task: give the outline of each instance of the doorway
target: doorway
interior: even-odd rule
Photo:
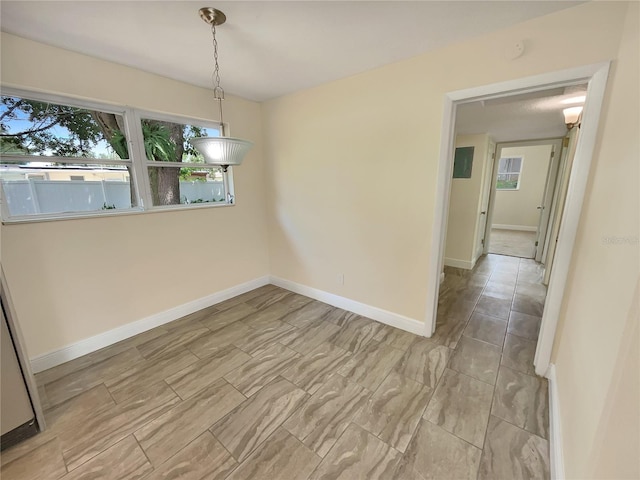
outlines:
[[[494,165],[494,180],[491,185],[491,204],[488,209],[488,230],[485,235],[486,253],[491,253],[530,259],[545,264],[543,250],[549,230],[550,213],[554,195],[559,163],[563,146],[563,137],[530,141],[503,142],[497,144]]]
[[[478,100],[484,101],[534,93],[556,87],[567,87],[587,83],[588,100],[585,105],[581,123],[582,131],[577,143],[575,156],[570,173],[571,177],[562,214],[562,225],[557,239],[549,290],[541,322],[540,332],[535,351],[535,372],[539,375],[546,375],[548,367],[566,280],[589,171],[608,73],[609,66],[607,62],[480,87],[450,93],[445,96],[440,160],[436,196],[435,225],[433,236],[430,271],[428,282],[428,308],[426,318],[426,336],[432,336],[436,328],[437,308],[441,273],[444,267],[449,207],[448,201],[452,186],[452,174],[454,170],[455,130],[456,109],[460,105]]]

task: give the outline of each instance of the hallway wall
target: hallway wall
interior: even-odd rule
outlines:
[[[474,147],[473,161],[471,178],[453,178],[450,193],[446,243],[444,264],[450,266],[471,269],[475,263],[476,246],[478,242],[477,236],[481,204],[482,185],[487,165],[487,157],[489,142],[489,136],[485,134],[478,135],[457,135],[454,147]]]

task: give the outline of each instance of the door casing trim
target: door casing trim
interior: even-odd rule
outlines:
[[[610,62],[603,62],[512,80],[446,93],[443,100],[443,119],[435,197],[435,207],[427,285],[427,308],[425,318],[425,336],[431,337],[435,330],[440,277],[443,267],[453,159],[456,105],[484,99],[505,97],[516,94],[543,90],[555,87],[588,83],[587,100],[584,107],[580,134],[568,189],[562,224],[559,232],[557,249],[553,265],[534,362],[536,374],[545,376],[549,367],[554,340],[577,231],[594,150],[610,66]]]

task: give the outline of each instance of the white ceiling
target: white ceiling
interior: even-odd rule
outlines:
[[[568,87],[562,87],[536,92],[459,105],[456,112],[456,134],[479,134],[488,133],[495,141],[500,142],[523,140],[544,139],[564,136],[567,131],[562,110],[569,107],[583,105],[583,102],[566,102],[577,97],[586,95],[587,84]]]
[[[198,9],[204,6],[214,6],[227,14],[227,23],[218,28],[222,85],[227,92],[260,101],[314,86],[417,55],[421,53],[582,3],[574,1],[392,1],[221,1],[19,1],[1,0],[1,30],[34,40],[112,61],[196,85],[210,87],[213,63],[210,28],[199,18]]]

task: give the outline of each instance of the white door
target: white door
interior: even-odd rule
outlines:
[[[489,201],[492,183],[492,178],[495,156],[496,144],[490,141],[488,147],[487,156],[484,167],[484,172],[481,189],[481,196],[479,217],[476,249],[476,258],[487,252],[488,248],[487,228],[488,220]]]
[[[540,218],[536,234],[535,249],[535,261],[540,262],[542,261],[546,239],[548,232],[548,228],[557,175],[560,158],[560,154],[562,147],[562,138],[552,144],[551,154],[544,191],[540,205],[537,207],[540,212]]]

